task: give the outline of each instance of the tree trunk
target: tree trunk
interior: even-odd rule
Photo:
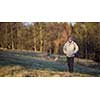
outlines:
[[[11,27],[11,42],[12,50],[14,50],[14,40],[13,35],[12,24]]]

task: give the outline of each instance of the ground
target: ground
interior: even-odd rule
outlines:
[[[59,55],[52,55],[49,57],[44,53],[28,51],[20,51],[16,50],[12,51],[5,50],[0,50],[0,76],[21,77],[51,77],[59,77],[59,76],[63,77],[72,76],[74,77],[78,76],[85,77],[96,76],[100,76],[100,67],[94,67],[98,64],[94,62],[90,60],[89,59],[87,64],[87,60],[83,60],[78,58],[75,59],[74,73],[70,73],[68,72],[68,68],[66,58],[65,56],[59,56],[59,57],[55,62],[54,58]]]

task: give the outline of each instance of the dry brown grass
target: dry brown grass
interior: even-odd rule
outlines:
[[[55,71],[43,70],[29,69],[26,68],[21,66],[7,66],[3,67],[0,67],[0,76],[3,77],[73,77],[71,76],[78,77],[76,76],[80,77],[78,76],[83,77],[89,76],[91,75],[76,73],[62,72]]]

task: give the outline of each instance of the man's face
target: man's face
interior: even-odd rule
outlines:
[[[69,42],[70,44],[72,42],[72,38],[70,36],[68,40]]]

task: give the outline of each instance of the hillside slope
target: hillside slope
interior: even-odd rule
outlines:
[[[54,60],[54,56],[53,55],[48,58],[46,54],[40,53],[38,51],[38,53],[23,51],[0,51],[0,76],[36,76],[34,77],[39,76],[47,77],[52,76],[59,76],[63,77],[70,76],[100,76],[100,70],[98,69],[96,69],[92,67],[88,67],[83,65],[76,62],[74,67],[75,71],[76,72],[72,73],[67,72],[68,68],[67,63],[66,65],[66,60],[65,56],[60,56],[58,60],[58,61],[55,62]]]

